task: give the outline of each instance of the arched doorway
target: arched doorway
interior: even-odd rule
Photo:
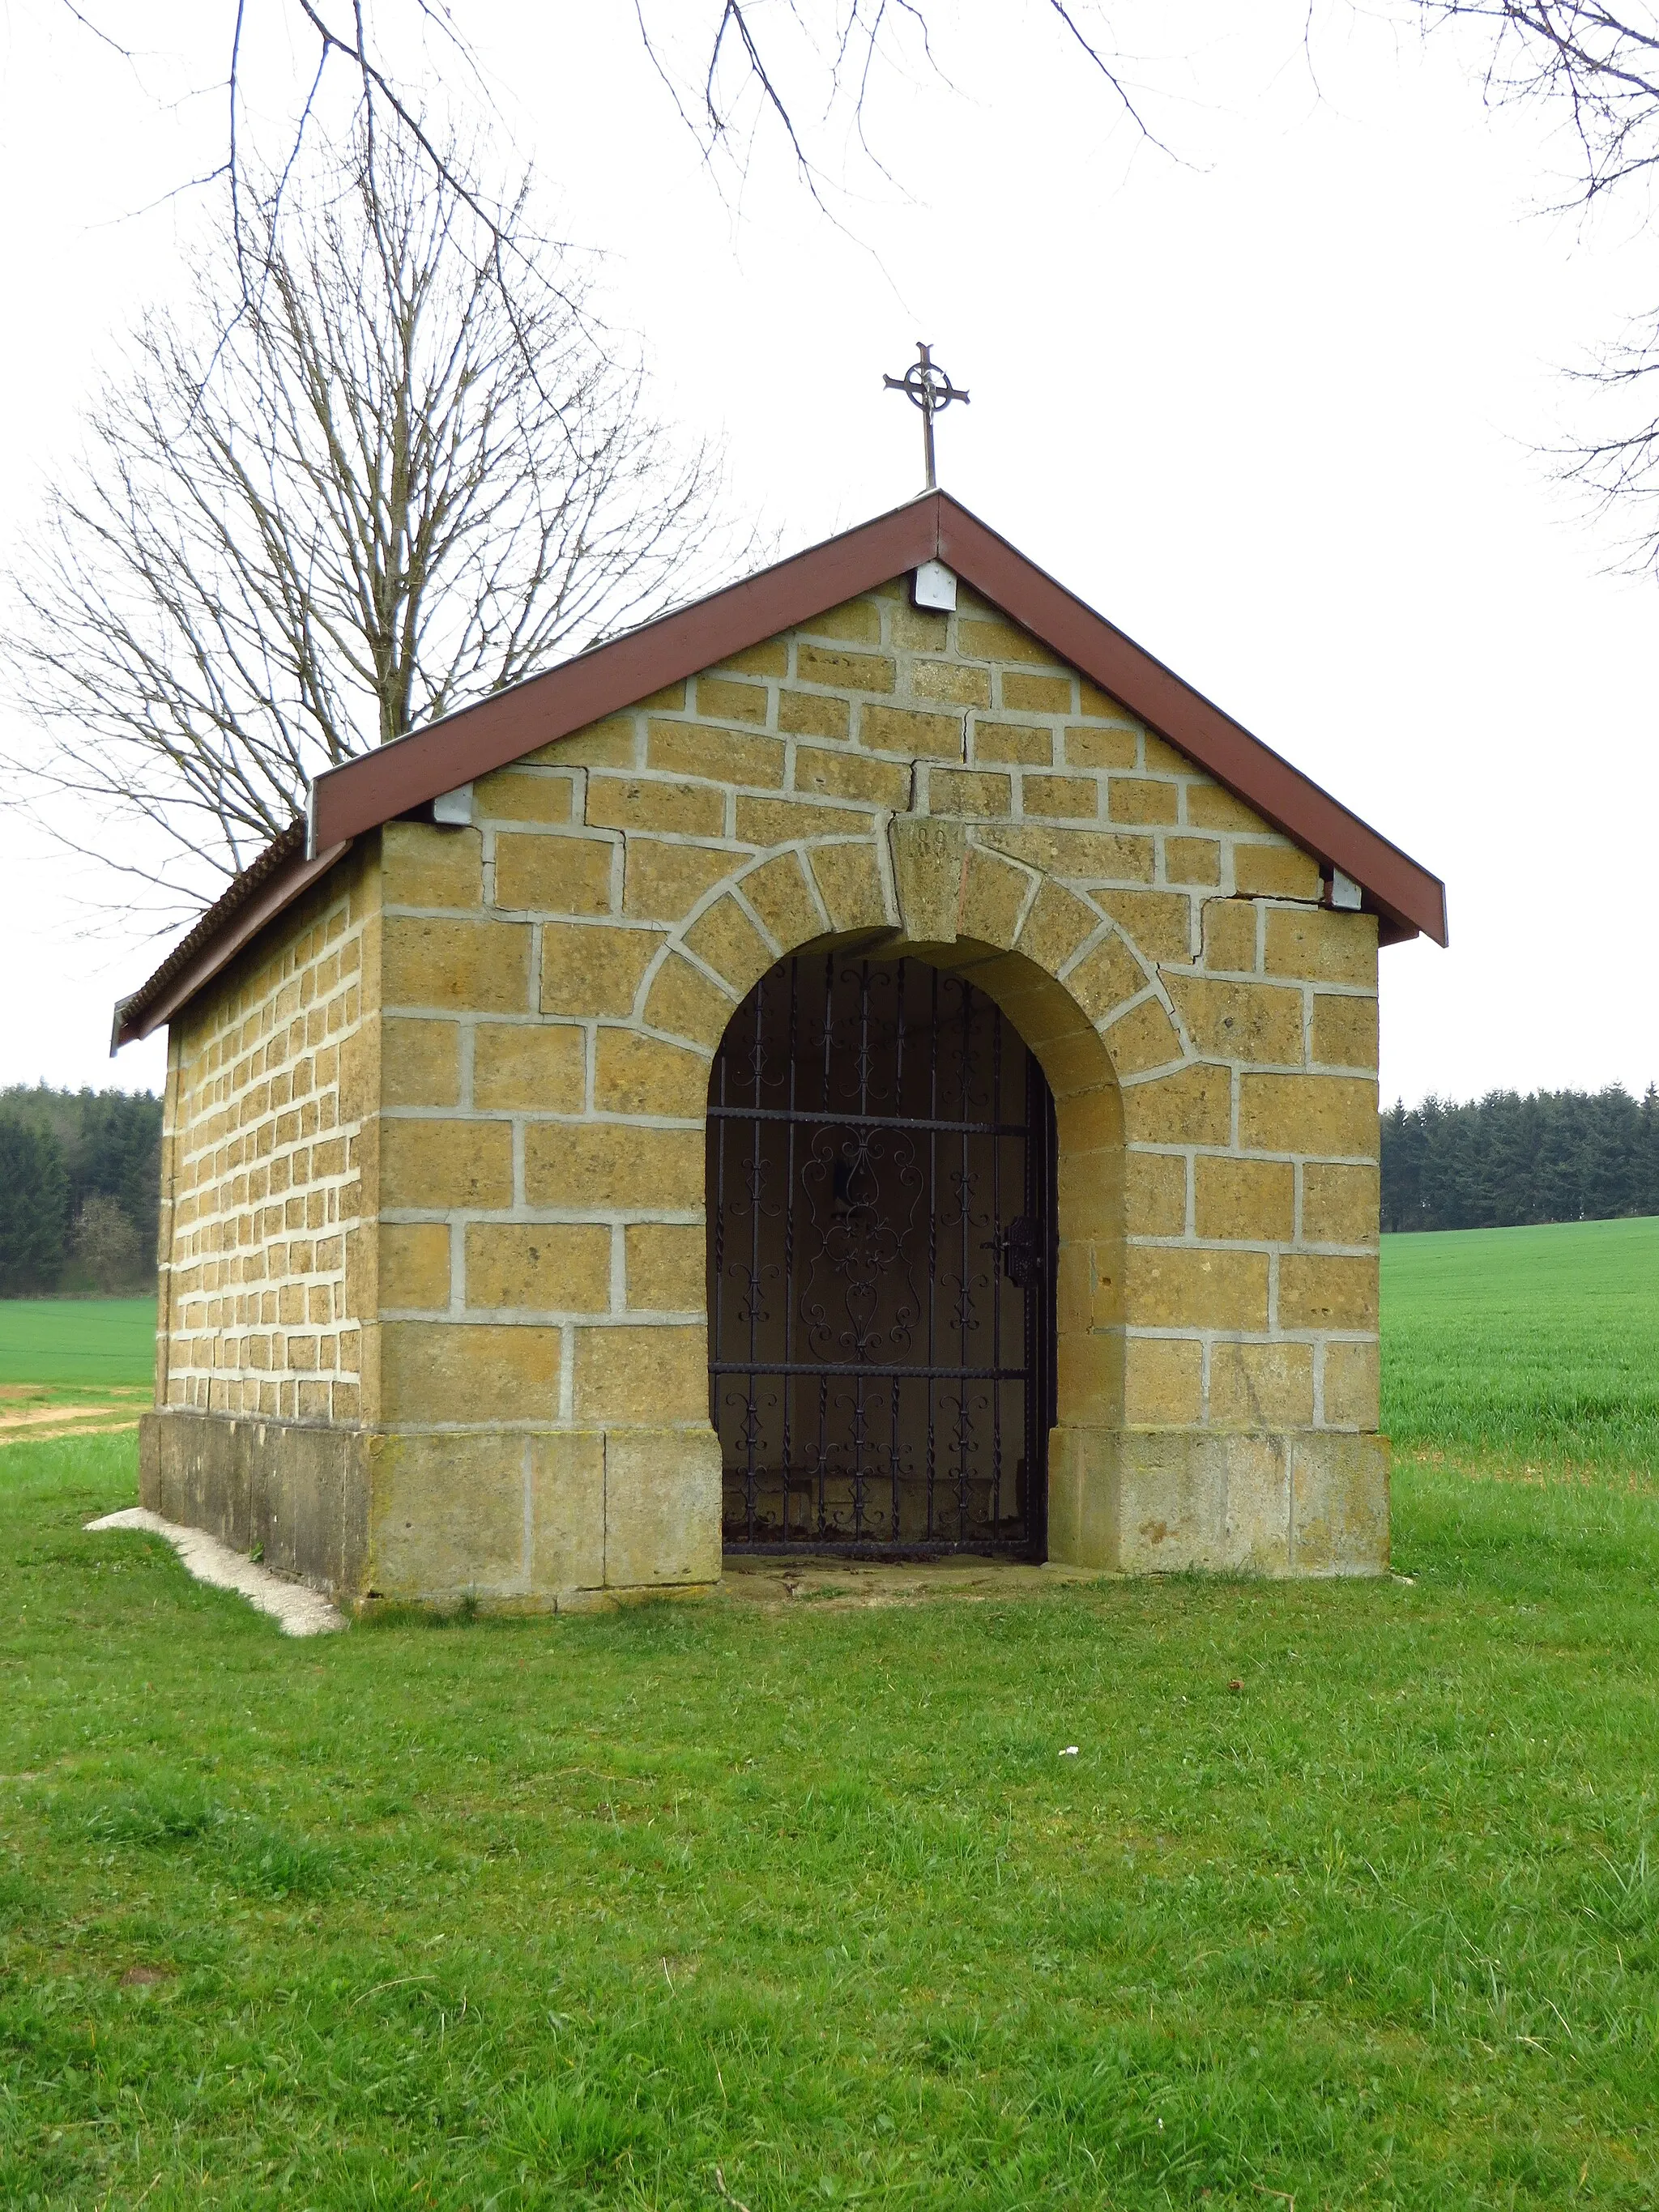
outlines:
[[[1044,1556],[1048,1432],[1054,1419],[1055,1106],[1042,1068],[996,1001],[966,977],[908,957],[882,960],[830,950],[781,961],[752,989],[723,1036],[710,1079],[708,1156],[710,1419],[721,1443],[724,1540],[728,1548],[917,1553],[965,1550]]]

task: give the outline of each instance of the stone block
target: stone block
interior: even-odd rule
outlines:
[[[950,619],[944,612],[915,608],[902,592],[896,603],[890,607],[890,638],[895,645],[911,651],[941,653],[946,649],[949,636]]]
[[[736,835],[741,842],[761,848],[832,836],[871,834],[873,825],[870,813],[803,798],[763,799],[739,793],[736,801]]]
[[[693,1040],[712,1052],[718,1045],[736,1010],[736,1003],[690,961],[675,952],[663,964],[653,981],[646,1002],[645,1018],[651,1027]]]
[[[532,1592],[556,1597],[566,1592],[596,1591],[603,1587],[605,1577],[605,1470],[604,1431],[586,1430],[550,1432],[529,1438],[530,1583]]]
[[[1066,766],[1075,769],[1133,769],[1139,763],[1139,740],[1135,729],[1115,726],[1091,727],[1067,726],[1064,738],[1064,755]]]
[[[704,1227],[659,1223],[630,1223],[624,1232],[627,1304],[634,1310],[702,1314],[705,1310],[708,1279],[708,1239]]]
[[[762,725],[767,720],[769,708],[769,691],[763,684],[736,681],[703,673],[696,679],[696,713],[712,719]]]
[[[707,1330],[702,1325],[640,1323],[580,1328],[575,1340],[575,1411],[581,1421],[675,1425],[707,1420],[708,1395]]]
[[[477,1109],[494,1110],[523,1109],[544,1113],[580,1113],[586,1100],[586,1032],[578,1027],[532,1021],[514,1024],[478,1023],[473,1035],[472,1101]]]
[[[625,1029],[602,1027],[597,1030],[594,1088],[594,1109],[602,1114],[666,1116],[702,1121],[707,1104],[711,1064],[702,1052]]]
[[[860,596],[820,612],[797,626],[802,635],[878,646],[882,640],[881,612],[878,601]]]
[[[1109,1022],[1121,1005],[1144,990],[1151,978],[1120,935],[1115,933],[1105,938],[1066,973],[1066,987],[1093,1024]]]
[[[777,788],[783,785],[787,750],[781,739],[748,731],[740,731],[652,719],[647,726],[647,761],[649,767],[680,775],[702,778],[710,783]],[[716,834],[723,824],[714,824]]]
[[[833,650],[801,642],[796,647],[796,672],[799,682],[866,694],[891,694],[896,686],[894,660],[884,655]]]
[[[704,1142],[702,1131],[656,1128],[612,1123],[571,1124],[546,1123],[528,1125],[525,1132],[526,1203],[537,1207],[702,1211],[704,1201]]]
[[[623,913],[632,918],[679,921],[718,883],[741,866],[740,857],[730,852],[704,846],[671,844],[654,838],[631,836],[628,838],[624,874]]]
[[[1304,1433],[1291,1440],[1291,1569],[1298,1574],[1379,1575],[1388,1571],[1389,1508],[1388,1450],[1382,1439],[1374,1436]]]
[[[1097,781],[1091,777],[1068,775],[1026,774],[1022,781],[1023,810],[1030,817],[1092,821],[1101,811],[1101,789]]]
[[[1054,732],[1044,726],[1001,721],[978,714],[971,718],[969,727],[969,757],[977,764],[1020,764],[1048,768],[1053,764],[1054,743]]]
[[[767,640],[738,653],[719,665],[715,672],[775,678],[787,677],[789,663],[789,646],[787,638],[780,636]]]
[[[1228,899],[1206,900],[1202,909],[1203,959],[1206,969],[1251,975],[1257,970],[1258,909],[1254,902]]]
[[[1046,874],[1089,883],[1151,883],[1156,851],[1151,836],[1026,823],[1019,827],[998,825],[981,833],[982,842]]]
[[[501,831],[495,834],[495,903],[499,908],[568,916],[608,915],[611,910],[615,845],[609,840],[559,834]]]
[[[605,1451],[605,1584],[613,1590],[708,1584],[719,1580],[721,1566],[721,1467],[720,1442],[705,1423],[699,1426],[612,1428],[607,1432]]]
[[[850,735],[850,702],[839,696],[807,693],[785,689],[779,692],[777,726],[784,734],[846,740]]]
[[[895,817],[889,829],[895,883],[903,927],[914,942],[954,943],[966,865],[966,832],[960,823],[908,815]]]
[[[1377,1168],[1370,1165],[1353,1166],[1308,1163],[1303,1169],[1302,1241],[1306,1243],[1374,1244],[1379,1233],[1380,1180]]]
[[[1130,1573],[1189,1570],[1285,1575],[1290,1565],[1290,1498],[1286,1449],[1282,1438],[1249,1434],[1183,1434],[1178,1432],[1124,1437],[1119,1449],[1117,1518],[1121,1538],[1115,1565]]]
[[[450,1302],[450,1232],[447,1224],[381,1224],[374,1233],[378,1237],[379,1305],[381,1310],[447,1310]],[[350,1300],[350,1310],[361,1315],[365,1309],[357,1300]]]
[[[773,951],[734,896],[726,893],[705,912],[684,935],[689,950],[722,975],[740,999],[774,964]]]
[[[937,816],[979,820],[1006,819],[1011,812],[1012,802],[1012,779],[1006,775],[976,770],[934,768],[930,772],[927,787],[929,811]]]
[[[394,1423],[471,1423],[550,1421],[557,1415],[562,1334],[556,1328],[443,1321],[385,1322],[380,1326],[381,1418]]]
[[[724,835],[726,818],[725,791],[703,782],[589,775],[585,817],[589,826],[629,830],[642,830],[716,837]]]
[[[1050,976],[1056,976],[1099,927],[1101,917],[1093,906],[1055,881],[1042,882],[1021,932],[1018,950]]]
[[[957,624],[958,652],[965,658],[1000,662],[1007,661],[1055,665],[1058,659],[1051,648],[1021,627],[999,617],[972,619],[960,615]]]
[[[862,753],[803,745],[796,749],[793,785],[799,792],[813,797],[904,811],[910,804],[912,770],[900,763],[872,758]]]
[[[1179,1237],[1186,1233],[1188,1164],[1184,1156],[1130,1150],[1123,1158],[1125,1229],[1131,1237]]]
[[[384,924],[382,963],[384,1001],[388,1007],[486,1012],[530,1012],[529,970],[531,932],[527,925],[490,921],[433,920],[388,915]]]
[[[1077,712],[1073,679],[1070,676],[1041,675],[1005,669],[1000,676],[1000,706],[1010,711],[1065,715]]]
[[[859,742],[868,749],[905,756],[955,762],[965,759],[965,717],[961,714],[948,714],[904,708],[866,704],[860,708],[858,728]]]
[[[1267,914],[1266,964],[1267,972],[1319,981],[1355,984],[1374,992],[1376,986],[1376,918],[1373,915],[1351,911],[1270,908]]]
[[[1294,1237],[1295,1170],[1291,1163],[1200,1156],[1195,1163],[1194,1213],[1196,1233],[1202,1240],[1287,1243]]]
[[[958,935],[1002,949],[1012,945],[1023,908],[1032,884],[1026,872],[977,848],[969,847],[958,917]]]
[[[406,1435],[375,1439],[369,1571],[374,1594],[386,1598],[441,1602],[468,1595],[496,1595],[520,1589],[526,1579],[525,1536],[526,1439],[513,1435]]]
[[[1207,1058],[1298,1067],[1304,1063],[1302,994],[1296,990],[1252,982],[1237,982],[1171,974],[1165,978],[1167,989],[1196,1049]]]
[[[1218,885],[1221,875],[1221,845],[1216,839],[1171,836],[1164,840],[1164,872],[1167,882],[1202,886]]]
[[[380,1203],[384,1208],[430,1211],[448,1208],[506,1209],[514,1203],[511,1126],[506,1122],[457,1119],[410,1119],[387,1115],[380,1124]]]
[[[1169,891],[1103,889],[1097,894],[1097,903],[1117,922],[1132,944],[1147,961],[1170,965],[1184,965],[1190,960],[1191,902],[1182,894]]]
[[[1249,806],[1218,784],[1196,779],[1187,783],[1184,788],[1184,819],[1189,826],[1214,830],[1259,833],[1269,833],[1271,826]]]
[[[526,756],[520,765],[543,764],[562,767],[580,766],[630,768],[637,764],[637,715],[630,710],[586,726]],[[683,706],[684,686],[681,684],[672,704]]]
[[[1162,1002],[1150,996],[1116,1018],[1100,1032],[1115,1073],[1121,1079],[1178,1061],[1185,1056],[1182,1041]]]
[[[495,822],[568,823],[573,817],[573,781],[571,776],[532,768],[515,767],[496,770],[474,785],[474,809],[476,817]]]
[[[1234,878],[1237,892],[1242,896],[1263,896],[1317,902],[1322,893],[1322,877],[1319,863],[1298,848],[1286,842],[1255,844],[1238,842],[1233,846]]]
[[[385,907],[477,908],[482,902],[482,838],[477,829],[441,827],[392,820],[381,828],[381,899]]]
[[[1269,1261],[1267,1254],[1253,1251],[1134,1243],[1127,1248],[1125,1310],[1131,1328],[1212,1329],[1261,1334],[1268,1328]]]
[[[970,708],[988,708],[992,703],[991,676],[988,671],[952,661],[934,661],[917,659],[910,662],[908,690],[914,697]]]
[[[465,1231],[465,1305],[470,1309],[506,1308],[550,1313],[596,1313],[609,1310],[611,1264],[611,1231],[600,1224],[469,1223]]]
[[[839,843],[814,847],[808,858],[821,900],[836,931],[896,924],[897,914],[890,912],[873,842]]]
[[[1278,1323],[1282,1328],[1376,1330],[1378,1313],[1378,1261],[1374,1255],[1352,1256],[1285,1254],[1279,1263]]]
[[[1246,1073],[1240,1078],[1239,1142],[1241,1148],[1316,1156],[1349,1155],[1374,1160],[1378,1157],[1380,1139],[1376,1083],[1358,1079],[1333,1076]]]
[[[384,1017],[380,1031],[380,1103],[386,1106],[454,1106],[459,1099],[459,1028],[455,1022],[413,1019]]]
[[[665,939],[665,933],[652,929],[549,922],[542,927],[541,1007],[544,1012],[588,1017],[626,1018],[632,1012],[647,967]]]
[[[1313,1346],[1298,1343],[1248,1344],[1219,1340],[1211,1346],[1208,1411],[1212,1425],[1270,1431],[1310,1425],[1313,1419]]]
[[[1226,1066],[1200,1065],[1125,1086],[1122,1096],[1125,1131],[1129,1139],[1148,1143],[1188,1143],[1225,1146],[1231,1141],[1232,1115],[1232,1074]]]
[[[1334,1341],[1326,1344],[1323,1353],[1322,1387],[1323,1422],[1330,1427],[1375,1431],[1378,1425],[1380,1398],[1379,1348],[1376,1342]]]
[[[1125,1345],[1124,1419],[1132,1425],[1183,1425],[1199,1423],[1202,1411],[1203,1346],[1196,1340],[1129,1335]]]
[[[1374,1074],[1378,1066],[1377,1000],[1370,996],[1316,993],[1314,999],[1310,1035],[1310,1058],[1315,1064],[1363,1070]]]
[[[1107,813],[1112,821],[1132,823],[1160,824],[1174,823],[1179,817],[1179,788],[1176,784],[1132,775],[1109,777]]]

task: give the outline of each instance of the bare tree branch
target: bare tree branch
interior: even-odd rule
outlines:
[[[441,179],[462,166],[451,144],[434,170],[423,137],[360,118],[343,167],[324,161],[324,145],[222,217],[190,318],[152,314],[135,332],[131,374],[106,386],[90,415],[83,463],[59,483],[14,585],[5,660],[40,735],[38,750],[18,763],[70,842],[92,843],[180,897],[204,899],[299,811],[311,775],[522,678],[715,581],[750,552],[718,528],[718,460],[706,447],[681,456],[647,408],[641,367],[601,340],[582,264],[535,237],[527,178],[488,222]]]

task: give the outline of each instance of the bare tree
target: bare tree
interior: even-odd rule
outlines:
[[[936,72],[934,36],[952,17],[951,0],[791,0],[781,9],[761,0],[610,0],[633,13],[644,55],[709,162],[724,158],[743,172],[757,134],[769,126],[785,140],[801,177],[817,198],[826,169],[817,145],[839,111],[867,154],[866,113],[872,88],[887,73]],[[453,91],[461,83],[486,108],[491,99],[475,47],[447,0],[222,0],[215,30],[226,120],[216,164],[195,182],[224,181],[236,226],[242,192],[249,44],[257,31],[275,32],[301,64],[280,167],[300,157],[332,78],[343,76],[366,126],[395,126],[417,149],[430,172],[505,244],[501,210],[452,160],[444,141],[427,127],[420,49]],[[1098,80],[1115,112],[1147,140],[1158,144],[1127,58],[1097,0],[1026,0],[1025,10],[1057,35],[1056,58],[1067,52]],[[137,53],[129,23],[95,0],[60,0],[89,34],[131,61]],[[1025,35],[1010,9],[1009,35]]]
[[[1659,15],[1643,0],[1613,6],[1598,0],[1413,0],[1421,16],[1432,28],[1472,27],[1487,34],[1483,87],[1492,105],[1528,104],[1559,116],[1577,173],[1566,188],[1565,204],[1589,211],[1614,199],[1633,202],[1644,223],[1651,219],[1653,187],[1659,183]],[[1633,568],[1659,570],[1659,307],[1637,319],[1621,339],[1602,347],[1574,376],[1595,392],[1600,428],[1553,453],[1559,474],[1618,522]]]
[[[153,314],[137,330],[128,374],[107,384],[90,414],[83,460],[57,489],[14,582],[18,607],[7,651],[15,690],[40,733],[27,766],[64,834],[185,901],[202,898],[295,816],[310,775],[512,683],[702,588],[745,553],[718,526],[719,467],[707,448],[680,455],[647,406],[641,368],[611,349],[591,313],[586,266],[530,232],[528,183],[502,204],[508,255],[407,133],[359,128],[342,167],[311,166],[279,222],[273,185],[244,200],[238,239],[226,211],[187,315]]]

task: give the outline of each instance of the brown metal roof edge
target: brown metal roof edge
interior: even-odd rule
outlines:
[[[1443,884],[945,494],[931,491],[896,509],[319,777],[312,789],[313,848],[356,835],[720,661],[928,558],[938,557],[1301,845],[1357,881],[1382,921],[1385,941],[1423,932],[1443,945],[1448,939]]]
[[[1444,884],[1072,592],[966,509],[942,494],[939,558],[1133,712],[1297,843],[1359,883],[1386,923],[1385,941],[1424,933],[1443,946],[1448,942]]]
[[[312,846],[356,835],[690,677],[935,556],[940,495],[933,492],[473,705],[320,775],[312,787]]]
[[[125,1045],[149,1036],[227,966],[245,945],[344,855],[350,840],[340,841],[316,857],[306,856],[304,821],[298,820],[277,836],[232,883],[138,990],[116,1002],[112,1024],[111,1057]]]

